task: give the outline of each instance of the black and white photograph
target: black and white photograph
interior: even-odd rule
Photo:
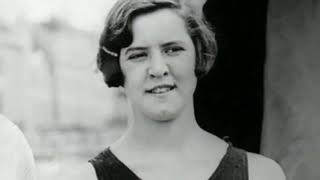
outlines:
[[[0,0],[0,180],[178,180],[320,180],[320,0],[263,0],[257,1],[207,0]]]

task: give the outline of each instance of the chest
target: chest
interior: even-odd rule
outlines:
[[[221,160],[213,160],[212,156],[206,157],[207,161],[196,158],[188,161],[179,159],[175,157],[167,158],[164,157],[156,159],[152,159],[152,161],[146,161],[145,157],[140,161],[129,161],[125,162],[121,161],[109,151],[104,152],[91,161],[96,170],[99,180],[108,180],[112,179],[123,180],[136,180],[140,179],[155,180],[163,179],[170,180],[176,179],[193,180],[229,180],[233,179],[240,180],[248,180],[248,169],[246,152],[230,147],[229,147],[227,152]]]
[[[202,180],[206,180],[210,178],[217,168],[220,162],[206,161],[187,161],[183,160],[177,161],[171,161],[159,160],[151,162],[146,162],[139,164],[135,164],[131,165],[131,168],[134,172],[136,176],[142,179],[155,180],[164,180],[162,179],[171,180],[183,179],[186,180],[195,180],[193,179]]]

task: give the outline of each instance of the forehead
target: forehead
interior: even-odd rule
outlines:
[[[132,23],[132,27],[133,41],[130,46],[137,45],[164,43],[168,41],[172,41],[176,40],[183,41],[187,41],[190,39],[185,23],[184,19],[175,11],[170,9],[161,9],[163,10],[158,10],[154,12],[149,13],[140,15],[135,18]]]

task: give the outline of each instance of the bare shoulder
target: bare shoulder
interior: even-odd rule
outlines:
[[[0,115],[0,142],[2,142],[6,141],[10,143],[5,143],[9,146],[12,145],[10,146],[16,145],[16,143],[20,141],[24,141],[25,138],[23,134],[19,128],[12,122],[2,115]]]
[[[94,168],[91,163],[87,162],[89,163],[85,163],[83,166],[85,174],[87,178],[85,179],[90,180],[97,180],[97,176]]]
[[[286,180],[286,177],[280,165],[273,160],[264,156],[258,154],[252,153],[248,153],[249,177],[250,180],[271,180],[269,179],[278,180]]]
[[[0,167],[5,173],[1,174],[7,177],[11,177],[7,179],[22,179],[31,180],[35,179],[35,175],[34,171],[35,167],[34,162],[32,151],[24,135],[20,129],[12,122],[0,114],[0,142],[1,148],[0,160],[1,158]]]
[[[0,131],[0,133],[8,132],[7,131],[7,130],[11,131],[11,130],[16,128],[15,124],[10,121],[4,116],[0,114],[0,129],[3,131]]]
[[[97,180],[97,178],[95,170],[92,165],[88,162],[84,162],[80,164],[76,166],[77,167],[73,169],[74,171],[73,176],[70,176],[74,178],[71,178],[70,177],[67,179],[80,179],[93,180]],[[79,173],[80,172],[82,173]]]
[[[17,152],[23,153],[24,152],[29,153],[33,152],[32,151],[23,133],[19,128],[19,127],[2,115],[0,115],[0,142],[1,144],[5,144],[7,149],[12,149]]]

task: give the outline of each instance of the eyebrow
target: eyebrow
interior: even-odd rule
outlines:
[[[140,51],[148,49],[147,47],[128,47],[130,48],[126,49],[125,54],[126,55],[131,51]]]
[[[160,46],[163,47],[167,47],[173,45],[180,44],[184,44],[184,42],[182,41],[172,41],[165,43]]]
[[[142,47],[138,46],[136,47],[130,47],[126,49],[125,54],[126,56],[129,52],[134,51],[142,51],[148,49],[147,47]],[[167,47],[178,44],[183,44],[181,45],[186,44],[182,41],[176,40],[178,41],[173,41],[167,42],[163,44],[161,44],[161,47]]]

